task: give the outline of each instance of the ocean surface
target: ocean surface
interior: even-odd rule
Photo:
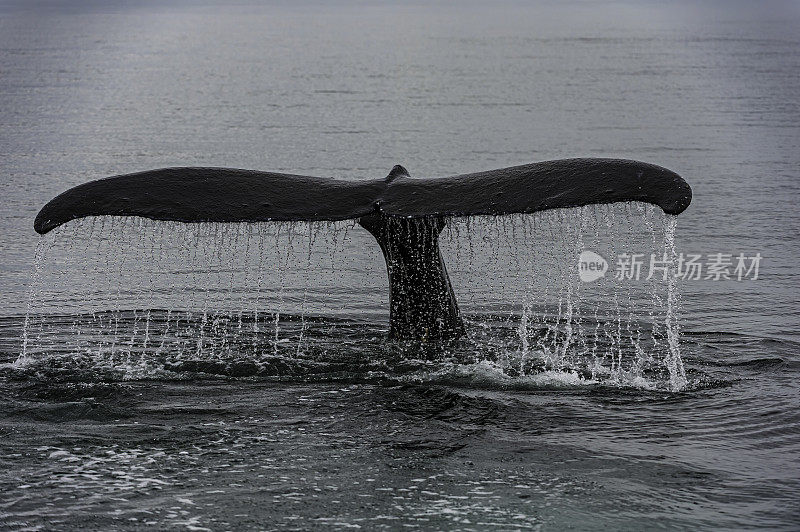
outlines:
[[[800,244],[800,6],[792,2],[544,2],[540,3],[242,2],[223,8],[208,2],[0,2],[0,528],[12,530],[141,529],[231,530],[426,529],[475,530],[797,530],[800,526]],[[446,176],[565,157],[620,157],[657,163],[681,174],[695,191],[692,205],[676,219],[640,203],[570,209],[529,216],[448,220],[441,246],[468,327],[469,340],[446,348],[386,342],[388,287],[384,260],[370,235],[353,223],[188,225],[123,218],[86,218],[39,237],[31,226],[40,207],[69,187],[100,177],[170,166],[222,166],[351,179],[382,178],[398,163],[418,177]],[[698,279],[617,279],[619,254],[642,254],[645,274],[659,258],[698,255],[705,268]],[[584,249],[608,260],[610,273],[592,284],[579,281],[575,258]],[[735,270],[738,255],[762,258],[740,281]],[[732,261],[727,275],[706,277],[716,255]]]

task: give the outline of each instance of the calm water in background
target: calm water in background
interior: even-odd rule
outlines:
[[[32,221],[41,204],[70,186],[98,177],[166,166],[229,166],[348,178],[382,177],[398,162],[418,176],[441,176],[569,156],[616,156],[655,162],[681,173],[695,190],[692,206],[678,219],[678,249],[684,253],[762,253],[760,279],[750,282],[683,282],[683,361],[704,384],[679,393],[579,385],[508,390],[497,379],[479,386],[455,382],[432,383],[206,381],[51,382],[3,369],[0,414],[0,523],[11,528],[181,526],[213,528],[435,527],[460,528],[796,528],[800,523],[800,393],[800,292],[797,286],[800,137],[800,9],[795,4],[674,6],[611,4],[506,4],[498,6],[317,5],[220,8],[184,5],[128,7],[88,4],[80,7],[3,5],[0,11],[0,188],[2,363],[18,357],[35,243]]]

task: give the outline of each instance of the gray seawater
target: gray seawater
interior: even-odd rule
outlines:
[[[284,3],[216,7],[207,3],[2,3],[0,7],[0,473],[0,527],[11,529],[342,529],[774,529],[800,527],[800,292],[796,281],[800,146],[800,10],[795,3],[500,3],[496,4]],[[452,222],[446,254],[472,330],[472,344],[442,358],[384,343],[386,283],[382,258],[358,227],[284,228],[298,234],[293,247],[265,228],[193,228],[104,219],[68,225],[43,239],[32,231],[33,216],[45,202],[68,187],[103,176],[168,166],[229,166],[354,179],[382,177],[398,162],[418,176],[442,176],[572,156],[624,157],[658,163],[682,174],[695,190],[692,206],[677,219],[676,246],[679,253],[763,255],[758,280],[680,281],[680,349],[687,383],[674,392],[659,356],[630,379],[593,373],[584,350],[561,365],[520,352],[523,335],[533,350],[556,337],[561,272],[539,283],[537,271],[560,272],[581,221],[591,221],[580,242],[597,250],[612,222],[627,227],[644,220],[639,237],[611,230],[624,249],[649,253],[662,245],[662,220],[634,205],[611,211],[557,213],[536,221]],[[648,333],[655,298],[644,284],[614,292],[623,303],[584,292],[581,337],[604,353],[621,351],[619,338],[641,338],[646,352],[664,352],[665,337]],[[284,311],[276,342],[268,309]],[[18,364],[26,337],[35,362]],[[40,274],[32,275],[39,241]]]

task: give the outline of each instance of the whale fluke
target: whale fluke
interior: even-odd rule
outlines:
[[[691,202],[691,189],[680,176],[662,167],[635,161],[615,159],[563,159],[443,178],[410,178],[406,169],[399,165],[383,180],[347,180],[225,168],[167,168],[105,178],[79,185],[59,195],[44,206],[35,219],[34,229],[43,234],[73,219],[101,215],[138,216],[159,220],[193,222],[334,221],[359,218],[377,210],[389,216],[420,217],[435,215],[492,215],[535,212],[548,209],[625,201],[641,201],[657,205],[669,214],[680,214]]]
[[[659,166],[632,160],[585,158],[547,161],[489,171],[438,178],[411,178],[405,168],[397,164],[384,179],[348,180],[225,168],[168,168],[110,177],[82,184],[64,192],[46,204],[35,218],[34,228],[41,235],[73,219],[96,215],[137,216],[158,220],[189,222],[329,221],[355,219],[376,238],[385,256],[390,282],[390,338],[446,341],[464,336],[464,327],[438,244],[438,236],[448,216],[495,215],[524,213],[594,204],[634,201],[654,204],[668,214],[678,215],[691,204],[692,190],[678,174]]]

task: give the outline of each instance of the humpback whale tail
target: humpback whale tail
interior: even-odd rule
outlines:
[[[327,178],[223,168],[168,168],[110,177],[82,184],[60,194],[44,206],[35,219],[34,228],[41,235],[73,219],[100,215],[139,216],[157,220],[189,222],[332,221],[354,219],[377,239],[386,260],[390,292],[390,337],[395,339],[450,340],[463,336],[465,331],[437,239],[449,216],[500,215],[623,201],[640,201],[656,205],[668,214],[678,215],[691,204],[691,188],[679,175],[659,166],[630,160],[610,159],[563,159],[443,178],[411,178],[407,170],[398,164],[384,179],[350,181]]]

